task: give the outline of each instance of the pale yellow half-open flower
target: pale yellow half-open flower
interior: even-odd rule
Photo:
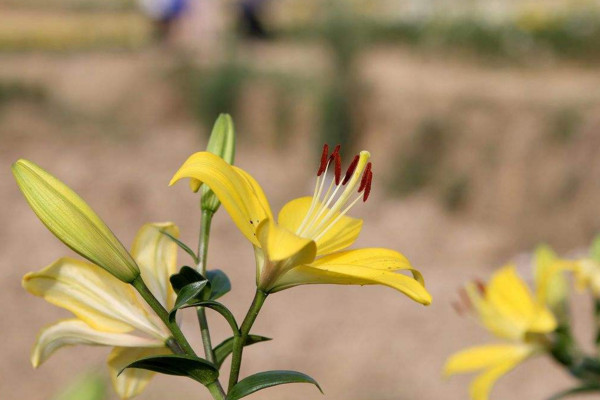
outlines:
[[[443,371],[446,376],[454,374],[480,371],[481,373],[471,384],[470,395],[473,400],[487,400],[492,387],[496,380],[533,355],[543,353],[546,349],[547,343],[545,335],[554,331],[557,325],[556,319],[547,306],[536,298],[517,274],[513,266],[506,266],[496,272],[487,286],[470,283],[466,288],[466,292],[472,306],[482,324],[497,337],[504,339],[503,343],[478,346],[467,349],[452,355],[447,361]],[[539,283],[546,284],[554,280],[548,275],[538,278]],[[537,293],[548,293],[548,289],[544,288]],[[549,268],[546,272],[553,272]]]
[[[268,294],[295,286],[306,284],[345,284],[362,285],[377,284],[389,286],[400,291],[419,303],[430,304],[432,298],[425,288],[421,274],[415,270],[403,255],[390,249],[374,248],[346,250],[356,239],[362,228],[362,220],[346,216],[350,208],[361,200],[366,201],[370,193],[372,174],[369,152],[363,151],[353,159],[345,175],[342,175],[339,145],[330,156],[329,149],[325,146],[321,159],[314,196],[294,199],[284,206],[275,220],[263,190],[253,177],[243,170],[227,163],[219,157],[207,152],[196,153],[189,157],[173,177],[171,184],[183,178],[190,178],[203,183],[210,187],[228,212],[239,229],[255,248],[258,288]],[[326,186],[327,171],[331,165],[334,170],[334,179]],[[413,276],[404,275],[398,271],[409,271]]]
[[[164,342],[170,338],[169,330],[138,296],[132,286],[121,281],[103,269],[88,262],[65,257],[58,260],[40,271],[26,274],[23,280],[23,287],[29,292],[73,313],[76,317],[63,320],[41,329],[33,349],[31,359],[33,366],[37,367],[50,357],[52,353],[62,347],[76,344],[109,346],[114,347],[108,359],[109,370],[115,389],[121,398],[126,399],[141,393],[153,375],[150,371],[138,369],[127,369],[117,378],[118,372],[128,364],[140,358],[154,355],[170,353]],[[142,277],[156,298],[168,309],[173,306],[175,295],[169,283],[169,276],[176,272],[176,244],[160,231],[163,230],[176,237],[179,233],[177,227],[170,223],[145,224],[138,232],[130,253],[140,269]]]

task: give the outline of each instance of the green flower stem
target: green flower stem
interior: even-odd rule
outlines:
[[[219,381],[218,380],[208,385],[207,386],[208,389],[212,396],[215,400],[224,400],[225,398],[225,394],[223,389]]]
[[[198,246],[198,264],[196,269],[204,276],[206,272],[208,246],[211,224],[214,213],[209,210],[202,210],[201,228]],[[202,341],[205,353],[206,359],[214,364],[215,358],[212,346],[211,338],[205,311],[205,307],[198,307],[196,310],[201,333]]]
[[[194,351],[183,334],[176,322],[170,322],[168,312],[150,291],[144,282],[140,275],[130,284],[139,292],[142,297],[155,312],[171,332],[176,343],[186,354],[195,356],[196,355]]]
[[[212,220],[214,213],[209,210],[202,210],[201,228],[198,246],[198,264],[196,269],[202,274],[204,275],[206,271],[206,264],[208,250],[208,246],[210,235],[210,231]]]
[[[173,337],[171,337],[167,339],[165,343],[168,348],[172,350],[174,354],[185,354],[185,353],[179,346],[176,341]]]
[[[595,319],[596,331],[595,343],[598,350],[600,353],[600,299],[596,298],[595,300],[594,298],[594,315]]]
[[[251,329],[268,295],[268,294],[258,289],[257,289],[252,303],[248,311],[240,328],[240,333],[234,339],[231,369],[228,390],[230,390],[238,381],[240,370],[244,345]]]

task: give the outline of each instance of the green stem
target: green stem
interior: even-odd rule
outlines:
[[[231,369],[229,381],[229,391],[238,381],[242,358],[243,348],[252,327],[268,295],[268,294],[258,289],[257,289],[252,303],[248,311],[240,328],[240,333],[234,339]]]
[[[146,285],[140,275],[130,284],[139,292],[142,297],[155,312],[172,333],[174,340],[180,348],[186,354],[195,356],[196,355],[194,351],[183,334],[176,322],[171,322],[167,311],[151,292]]]
[[[171,337],[167,339],[165,343],[167,347],[169,347],[172,351],[173,353],[178,354],[185,354],[185,353],[179,346],[176,341],[173,337]]]
[[[594,313],[596,329],[596,335],[595,342],[598,352],[600,352],[600,299],[594,299]]]
[[[208,247],[212,218],[214,214],[211,210],[202,210],[202,214],[200,234],[198,246],[198,259],[197,269],[203,276],[206,271]]]
[[[223,389],[219,381],[218,380],[208,385],[207,386],[208,389],[212,396],[215,400],[224,400],[225,398],[225,394]]]
[[[214,213],[209,210],[202,210],[201,226],[198,247],[198,262],[197,269],[204,277],[206,273],[208,246],[210,235],[211,224]],[[214,364],[215,360],[209,328],[204,307],[197,307],[197,316],[200,328],[203,346],[205,354],[207,360]]]

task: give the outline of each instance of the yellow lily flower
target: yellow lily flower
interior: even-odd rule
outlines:
[[[558,312],[564,303],[568,295],[569,290],[568,283],[563,272],[573,268],[573,262],[568,260],[560,259],[554,251],[548,245],[541,245],[536,248],[534,255],[534,275],[536,286],[536,294],[538,303],[548,305],[553,312]]]
[[[573,269],[576,287],[580,290],[590,289],[595,298],[600,298],[600,237],[597,237],[594,241],[591,247],[589,257],[576,261],[573,265]]]
[[[61,347],[79,344],[109,346],[114,347],[108,359],[108,366],[115,389],[121,398],[127,399],[141,393],[153,375],[150,371],[138,369],[127,369],[117,378],[118,372],[128,364],[142,357],[170,353],[165,343],[171,335],[168,329],[137,295],[132,286],[121,281],[97,266],[88,262],[65,257],[60,259],[38,272],[29,273],[23,277],[23,287],[29,292],[73,313],[75,318],[62,320],[42,329],[38,336],[30,359],[34,367],[39,366]],[[168,309],[172,308],[176,297],[169,283],[169,276],[176,272],[176,245],[160,231],[165,231],[176,237],[179,233],[178,228],[170,223],[145,224],[138,232],[130,253],[139,267],[143,279],[157,299]]]
[[[514,266],[509,265],[496,272],[488,285],[473,283],[466,286],[466,296],[482,324],[496,336],[506,341],[502,343],[478,346],[466,349],[451,356],[444,367],[444,375],[481,371],[480,375],[470,385],[470,395],[473,400],[487,400],[492,387],[496,380],[530,357],[545,352],[547,348],[546,334],[553,332],[557,326],[557,321],[547,306],[534,297],[526,285],[517,274]],[[553,280],[545,277],[537,281],[544,284]],[[540,293],[549,293],[545,289]]]
[[[183,178],[190,178],[211,188],[244,236],[252,243],[255,249],[258,288],[269,294],[298,285],[309,284],[353,284],[357,285],[378,284],[389,286],[402,292],[419,303],[430,304],[432,298],[425,288],[421,274],[413,268],[403,255],[393,250],[376,248],[343,251],[355,241],[362,227],[362,220],[346,216],[349,209],[361,200],[366,201],[370,192],[372,176],[370,154],[363,150],[353,160],[344,176],[341,171],[341,161],[338,145],[330,155],[329,148],[325,145],[317,175],[315,191],[313,197],[303,197],[290,201],[280,211],[276,223],[263,190],[253,177],[240,168],[230,165],[219,157],[207,152],[195,153],[187,159],[171,180],[171,185]],[[333,164],[334,178],[327,189],[325,184],[327,171]],[[396,271],[411,271],[412,277],[401,274]]]

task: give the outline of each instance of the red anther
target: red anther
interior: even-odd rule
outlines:
[[[371,169],[371,163],[369,162],[366,167],[363,173],[361,181],[359,188],[358,193],[361,193],[365,188],[367,183],[368,175]]]
[[[366,202],[369,196],[371,190],[372,174],[372,173],[369,169],[364,193],[363,198],[363,202]]]
[[[321,159],[320,165],[319,169],[317,173],[317,176],[321,176],[325,170],[327,166],[329,154],[329,148],[328,144],[324,144]]]
[[[481,295],[485,295],[486,291],[486,287],[485,283],[481,280],[478,279],[474,281],[474,283],[476,286],[476,287]]]
[[[334,159],[335,167],[335,181],[336,185],[339,185],[340,184],[341,174],[341,158],[338,151],[338,154],[337,152]]]
[[[450,303],[452,304],[451,305],[455,311],[459,316],[464,316],[465,312],[466,314],[465,310],[460,302],[454,301]]]
[[[357,155],[356,155],[351,163],[348,168],[346,174],[342,183],[344,185],[346,184],[354,172],[357,166],[359,160],[359,156]]]

